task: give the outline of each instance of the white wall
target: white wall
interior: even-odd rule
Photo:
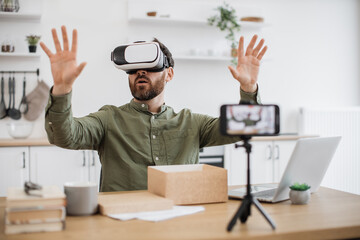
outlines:
[[[265,19],[271,26],[263,29],[260,35],[264,37],[269,47],[266,60],[262,64],[259,80],[260,89],[263,103],[275,103],[281,105],[282,115],[282,132],[297,132],[297,109],[301,106],[345,106],[360,105],[360,72],[359,68],[360,58],[360,41],[359,24],[360,2],[356,0],[343,1],[339,0],[249,0],[247,1],[229,1],[240,13],[242,9],[253,7],[260,10]],[[124,0],[89,1],[85,0],[52,0],[43,2],[43,13],[40,32],[43,41],[53,49],[50,28],[55,27],[59,30],[64,23],[69,29],[78,28],[79,37],[78,62],[86,61],[88,64],[74,86],[73,95],[73,110],[75,116],[82,116],[97,110],[104,104],[123,105],[131,100],[126,74],[114,68],[110,60],[110,51],[119,44],[127,41],[129,32],[127,20],[128,14],[127,9],[128,3]],[[239,99],[238,95],[239,87],[237,82],[233,80],[227,69],[227,63],[215,61],[188,61],[180,60],[175,63],[175,79],[167,85],[166,103],[178,110],[184,107],[191,108],[195,112],[207,113],[216,116],[220,105],[226,103],[236,103]],[[46,55],[42,53],[40,65],[43,78],[50,84],[51,80],[50,66]],[[181,37],[188,42],[196,32],[196,28],[187,27],[187,31]],[[39,119],[34,136],[44,135],[42,119]],[[198,0],[196,4],[220,4],[224,1],[208,1]],[[182,41],[168,44],[173,48],[183,49]],[[168,34],[178,34],[177,29],[184,29],[180,26],[174,26],[174,31]],[[213,36],[203,36],[204,44]],[[185,0],[191,6],[195,1]],[[246,40],[250,37],[246,34]]]

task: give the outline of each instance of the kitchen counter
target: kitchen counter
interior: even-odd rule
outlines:
[[[28,146],[52,146],[46,138],[33,139],[29,138],[30,139],[0,139],[0,147],[11,147]]]
[[[0,139],[0,147],[9,147],[28,146],[51,146],[51,145],[46,138],[34,139],[28,138],[30,139]],[[263,136],[253,137],[251,141],[280,141],[293,140],[297,140],[301,138],[318,137],[317,135],[300,135],[292,134],[294,135],[287,134],[283,134],[285,135],[273,136]]]
[[[254,137],[250,140],[253,141],[282,141],[293,140],[297,140],[303,138],[308,138],[319,137],[319,135],[306,135],[288,134],[281,134],[277,136],[260,136]]]

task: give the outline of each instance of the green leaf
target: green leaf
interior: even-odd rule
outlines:
[[[224,37],[230,42],[230,46],[234,46],[233,45],[235,41],[235,32],[239,32],[241,28],[239,23],[238,22],[238,18],[236,15],[236,10],[227,3],[225,1],[222,6],[218,6],[215,10],[217,14],[208,18],[208,24],[212,26],[215,26],[221,30],[219,31],[223,31],[227,32],[226,36]]]
[[[296,182],[295,184],[294,182],[294,184],[290,186],[290,189],[298,191],[305,191],[311,188],[312,187],[306,184],[307,183],[300,184]]]

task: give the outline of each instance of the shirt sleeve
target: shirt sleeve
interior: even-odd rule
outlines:
[[[259,92],[259,86],[257,90],[257,91],[253,93],[246,92],[244,91],[240,88],[240,94],[241,100],[240,98],[240,103],[249,102],[255,104],[261,104],[261,100]]]
[[[220,119],[204,115],[198,114],[196,116],[199,125],[200,145],[201,149],[203,147],[221,145],[233,143],[241,141],[241,138],[237,136],[230,136],[222,135],[220,131]],[[260,95],[258,89],[255,93],[250,93],[243,91],[240,87],[240,96],[241,98],[240,103],[249,102],[253,104],[261,104]]]
[[[206,115],[196,114],[195,115],[196,119],[199,126],[200,146],[200,148],[211,146],[214,146],[228,144],[237,142],[241,140],[241,138],[240,137],[228,136],[222,135],[220,131],[220,119],[218,118],[214,118]]]
[[[45,129],[50,143],[63,148],[74,149],[92,149],[97,150],[99,147],[103,138],[106,129],[106,111],[99,111],[81,118],[77,118],[73,117],[71,107],[71,98],[72,94],[71,92],[67,94],[59,96],[55,96],[51,94],[52,89],[51,89],[48,103],[45,110]]]

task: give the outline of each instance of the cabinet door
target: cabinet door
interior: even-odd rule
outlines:
[[[251,184],[255,184],[270,183],[274,182],[274,172],[273,157],[272,159],[273,153],[273,145],[272,141],[251,141],[252,146],[252,150],[250,158],[251,174]]]
[[[250,157],[250,174],[251,178],[250,180],[251,184],[268,183],[273,182],[273,172],[272,149],[272,141],[255,141],[251,142],[252,146]],[[234,144],[226,146],[226,155],[225,166],[228,170],[228,179],[229,185],[243,185],[247,183],[247,154],[244,148],[235,148]]]
[[[6,196],[7,191],[8,187],[23,187],[25,181],[29,181],[29,152],[28,147],[2,147],[0,150],[0,197]]]
[[[242,148],[235,148],[235,144],[230,144],[225,146],[225,161],[224,165],[225,167],[228,171],[228,185],[242,185],[246,183],[246,153],[244,149]]]
[[[75,181],[88,181],[89,177],[89,170],[87,156],[86,157],[87,151],[83,150],[68,150],[53,146],[48,147],[30,147],[30,156],[31,180],[42,185],[56,185],[63,189],[64,182]]]
[[[98,184],[98,187],[100,184],[100,177],[101,165],[97,151],[87,151],[89,162],[89,181],[94,182]]]
[[[274,141],[273,144],[273,152],[274,172],[274,182],[280,182],[281,178],[289,160],[296,144],[296,140],[288,140],[286,141]]]

